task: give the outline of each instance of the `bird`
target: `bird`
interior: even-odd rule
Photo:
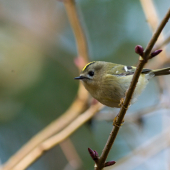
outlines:
[[[121,100],[124,99],[126,92],[129,87],[134,73],[136,69],[136,67],[132,66],[127,66],[104,61],[92,61],[85,65],[81,72],[79,76],[74,78],[74,79],[79,80],[81,80],[83,84],[86,89],[91,95],[91,96],[97,100],[101,103],[109,107],[113,107],[120,108],[121,106]],[[131,100],[131,104],[135,103],[136,102],[138,97],[142,92],[145,88],[151,78],[158,76],[166,75],[170,74],[170,67],[166,68],[154,70],[144,68],[141,72],[140,76],[138,80],[137,85],[134,92]]]

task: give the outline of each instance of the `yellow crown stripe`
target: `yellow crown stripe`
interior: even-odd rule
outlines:
[[[96,61],[91,61],[93,62],[90,62],[84,66],[85,67],[81,70],[83,71],[91,64],[95,62]]]

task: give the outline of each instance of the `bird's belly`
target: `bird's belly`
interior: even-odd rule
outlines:
[[[119,102],[112,101],[114,100],[106,99],[99,99],[98,101],[103,104],[109,107],[114,107],[119,108],[120,106],[120,100],[117,101]]]
[[[131,103],[132,104],[137,101],[138,98],[142,92],[145,88],[148,82],[148,79],[145,77],[148,75],[141,75],[139,79],[136,87],[132,98]]]
[[[132,76],[130,77],[131,76],[127,77],[126,76],[127,80],[124,79],[125,77],[119,80],[118,85],[119,83],[119,85],[115,87],[111,85],[106,87],[102,87],[97,90],[97,92],[93,93],[93,92],[91,93],[93,97],[97,99],[98,101],[107,106],[111,107],[115,107],[119,108],[121,106],[120,104],[120,100],[125,97],[125,94],[127,90],[130,85],[131,80]],[[146,86],[146,85],[148,82],[148,81],[145,77],[145,75],[141,75],[137,84],[137,86],[132,97],[131,104],[132,104],[136,101],[138,97]]]

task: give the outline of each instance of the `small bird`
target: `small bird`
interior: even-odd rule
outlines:
[[[126,66],[109,62],[101,61],[93,61],[89,63],[82,69],[82,70],[79,77],[75,77],[76,80],[80,80],[84,83],[83,84],[89,93],[97,100],[101,103],[107,106],[112,107],[117,107],[117,108],[121,107],[121,99],[123,99],[127,90],[130,85],[132,78],[133,75],[135,71],[136,67],[132,66]],[[149,79],[156,76],[166,75],[170,74],[170,67],[166,68],[155,70],[146,69],[144,68],[141,73],[135,90],[132,98],[131,103],[132,104],[136,101],[138,97],[146,86],[148,82]]]

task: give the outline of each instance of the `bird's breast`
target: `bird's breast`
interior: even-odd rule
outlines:
[[[130,85],[132,79],[132,75],[127,75],[129,76],[122,76],[114,78],[114,77],[112,78],[111,76],[104,79],[101,79],[100,82],[93,86],[86,83],[83,83],[85,87],[93,97],[103,104],[110,107],[121,107],[119,106],[121,98],[125,98],[125,94]],[[137,86],[134,92],[131,103],[134,103],[145,87],[148,82],[148,80],[146,79],[144,74],[142,74],[139,79],[137,85]]]

